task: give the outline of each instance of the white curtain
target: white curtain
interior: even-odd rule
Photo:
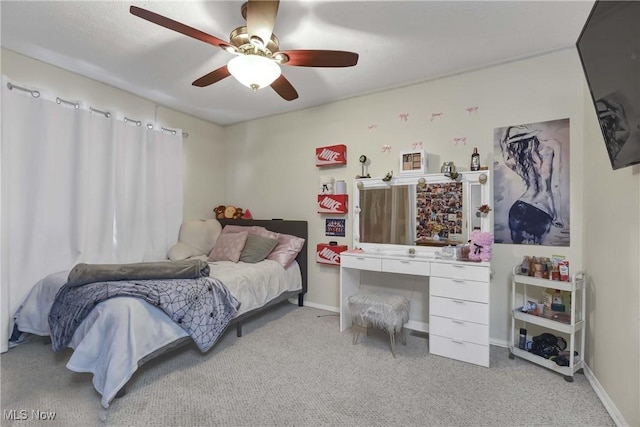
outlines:
[[[150,132],[142,127],[136,128],[130,127],[122,131],[134,132],[135,138],[118,138],[116,145],[116,175],[115,240],[115,258],[118,263],[123,263],[166,259],[168,248],[177,241],[177,232],[182,221],[183,201],[182,168],[182,143],[176,143],[176,137],[167,132]]]
[[[2,214],[1,241],[2,351],[5,351],[13,314],[34,284],[47,274],[69,269],[78,262],[97,263],[118,263],[165,259],[168,248],[176,241],[182,217],[182,135],[153,131],[85,110],[41,98],[34,98],[27,93],[8,89],[3,78],[2,95],[1,198]]]

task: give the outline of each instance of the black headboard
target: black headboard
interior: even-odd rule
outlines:
[[[299,264],[302,276],[302,282],[303,292],[307,293],[308,273],[308,225],[307,221],[295,220],[270,220],[240,219],[235,220],[227,219],[221,219],[219,221],[223,227],[227,225],[252,226],[262,226],[269,230],[274,232],[292,235],[299,237],[304,238],[305,242],[303,248],[297,256],[296,260]]]

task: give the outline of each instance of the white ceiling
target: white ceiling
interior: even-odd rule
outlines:
[[[3,47],[91,78],[220,125],[225,125],[324,104],[337,100],[454,74],[574,46],[594,2],[590,1],[375,1],[283,0],[280,5],[274,32],[280,40],[280,49],[320,49],[353,51],[360,54],[358,65],[350,68],[315,68],[283,66],[283,73],[298,91],[299,99],[286,102],[268,87],[255,93],[230,77],[205,88],[191,86],[194,80],[223,65],[233,56],[213,46],[148,22],[129,13],[129,5],[136,5],[226,40],[233,29],[245,24],[240,12],[243,1],[135,1],[11,1],[1,0],[1,43]]]

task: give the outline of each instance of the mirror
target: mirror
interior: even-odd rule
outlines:
[[[480,178],[485,182],[490,172],[482,171],[479,172],[461,172],[461,180],[452,180],[442,174],[427,174],[406,178],[394,178],[388,182],[384,182],[380,179],[357,179],[355,192],[354,247],[361,247],[365,245],[396,245],[426,247],[438,247],[465,243],[469,240],[470,232],[475,229],[489,232],[490,226],[489,214],[484,214],[478,211],[478,207],[484,204],[489,204],[489,184],[480,184]]]

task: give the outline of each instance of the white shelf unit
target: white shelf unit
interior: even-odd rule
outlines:
[[[584,360],[586,307],[586,299],[585,274],[581,272],[573,273],[570,281],[566,282],[532,277],[519,274],[520,263],[512,268],[512,305],[510,351],[510,358],[517,356],[564,375],[564,379],[572,383],[574,374],[578,371],[582,372]],[[521,349],[517,345],[520,325],[526,328],[527,324],[536,325],[545,329],[550,333],[559,332],[568,336],[567,345],[569,352],[569,366],[560,366],[553,361]],[[553,318],[553,313],[539,316],[522,312],[521,308],[529,301],[527,290],[529,286],[541,288],[549,288],[571,292],[571,307],[568,323]],[[517,301],[517,295],[522,295],[522,304]],[[577,350],[578,356],[574,355]],[[519,289],[522,293],[518,294]]]

